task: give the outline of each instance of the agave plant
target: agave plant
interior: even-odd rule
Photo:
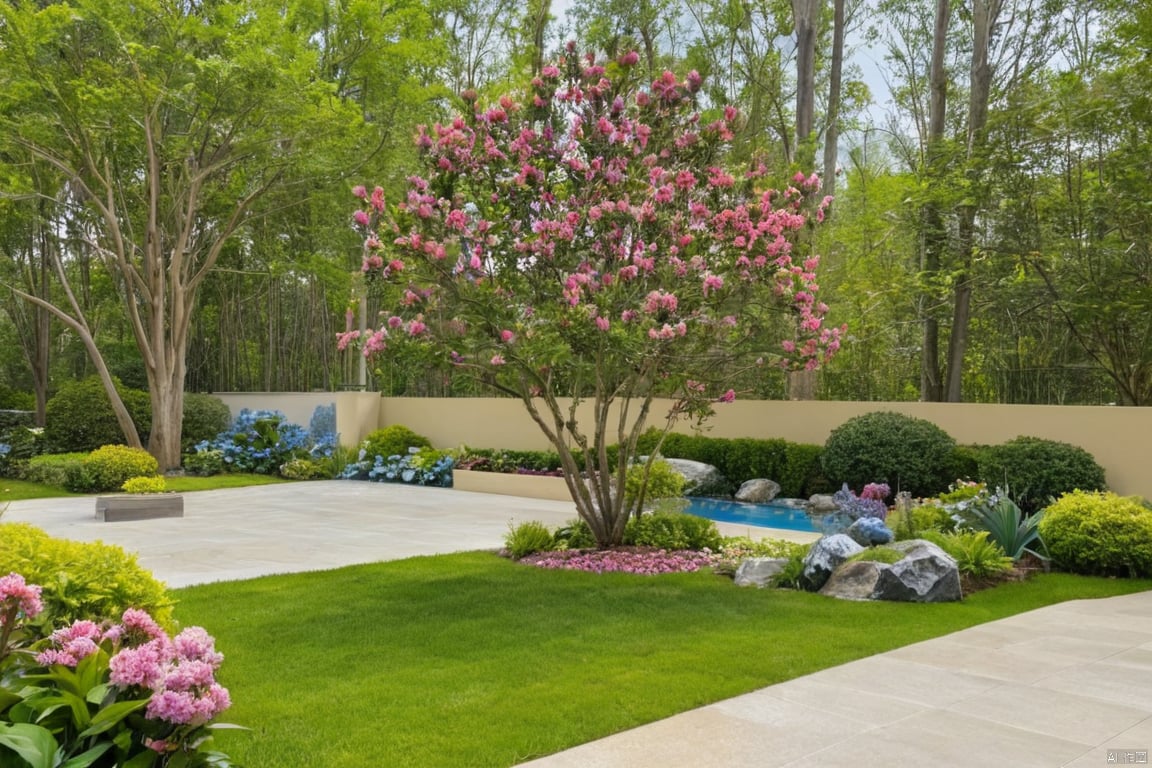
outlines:
[[[963,510],[964,524],[971,529],[987,531],[991,540],[997,543],[1014,562],[1029,553],[1044,561],[1048,560],[1047,550],[1040,536],[1038,528],[1043,512],[1026,516],[1015,502],[1010,499],[1007,490],[997,488],[996,493],[984,499],[977,499]]]

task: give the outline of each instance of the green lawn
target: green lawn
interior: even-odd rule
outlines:
[[[1152,589],[1152,581],[1112,580],[1052,574],[974,594],[961,603],[941,605],[843,602],[798,592],[735,588],[728,579],[705,573],[650,577],[537,570],[483,553],[466,553],[195,587],[177,591],[177,617],[184,625],[205,625],[226,657],[221,676],[236,703],[223,719],[253,728],[251,732],[223,732],[218,744],[247,768],[402,766],[508,766],[698,706],[889,649],[1056,602]]]
[[[277,476],[241,473],[202,477],[190,476],[166,478],[166,486],[169,491],[185,492],[290,482]],[[0,478],[0,503],[19,500],[78,496],[57,486],[38,484],[20,480]]]

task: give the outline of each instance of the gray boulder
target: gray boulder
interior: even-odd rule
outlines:
[[[836,568],[846,560],[865,549],[845,534],[835,534],[829,536],[825,536],[816,541],[805,558],[801,581],[808,590],[817,591],[822,588]]]
[[[781,486],[773,480],[760,478],[746,481],[741,485],[735,495],[735,500],[751,503],[764,503],[774,500],[781,490]]]
[[[842,599],[863,601],[872,600],[878,582],[884,570],[891,567],[884,563],[865,561],[845,562],[837,568],[819,591],[822,595]]]
[[[773,578],[780,573],[788,562],[787,558],[746,558],[741,562],[736,571],[734,579],[735,586],[746,586],[765,587],[770,586]]]
[[[832,495],[824,494],[815,494],[810,497],[807,503],[809,514],[820,514],[838,511],[839,507]]]
[[[868,547],[889,544],[894,538],[894,534],[883,521],[873,517],[862,517],[852,523],[845,533],[862,546]]]
[[[685,481],[684,494],[699,493],[713,493],[715,489],[729,488],[728,481],[715,466],[701,462],[686,459],[674,458],[663,459],[676,471],[684,477]]]
[[[925,540],[909,540],[893,543],[890,547],[904,553],[904,557],[896,563],[885,567],[879,575],[872,599],[913,602],[944,602],[959,601],[962,597],[959,573],[956,562],[938,546]]]

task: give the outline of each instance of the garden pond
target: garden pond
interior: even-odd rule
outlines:
[[[730,523],[788,530],[819,533],[821,530],[818,525],[807,513],[803,507],[787,503],[755,504],[723,499],[699,497],[689,497],[689,504],[685,511],[691,514],[718,522]]]

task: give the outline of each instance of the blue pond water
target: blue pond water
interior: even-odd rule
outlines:
[[[699,497],[689,497],[688,513],[720,522],[807,532],[820,532],[804,510],[793,506],[773,504],[753,504],[734,501]]]

